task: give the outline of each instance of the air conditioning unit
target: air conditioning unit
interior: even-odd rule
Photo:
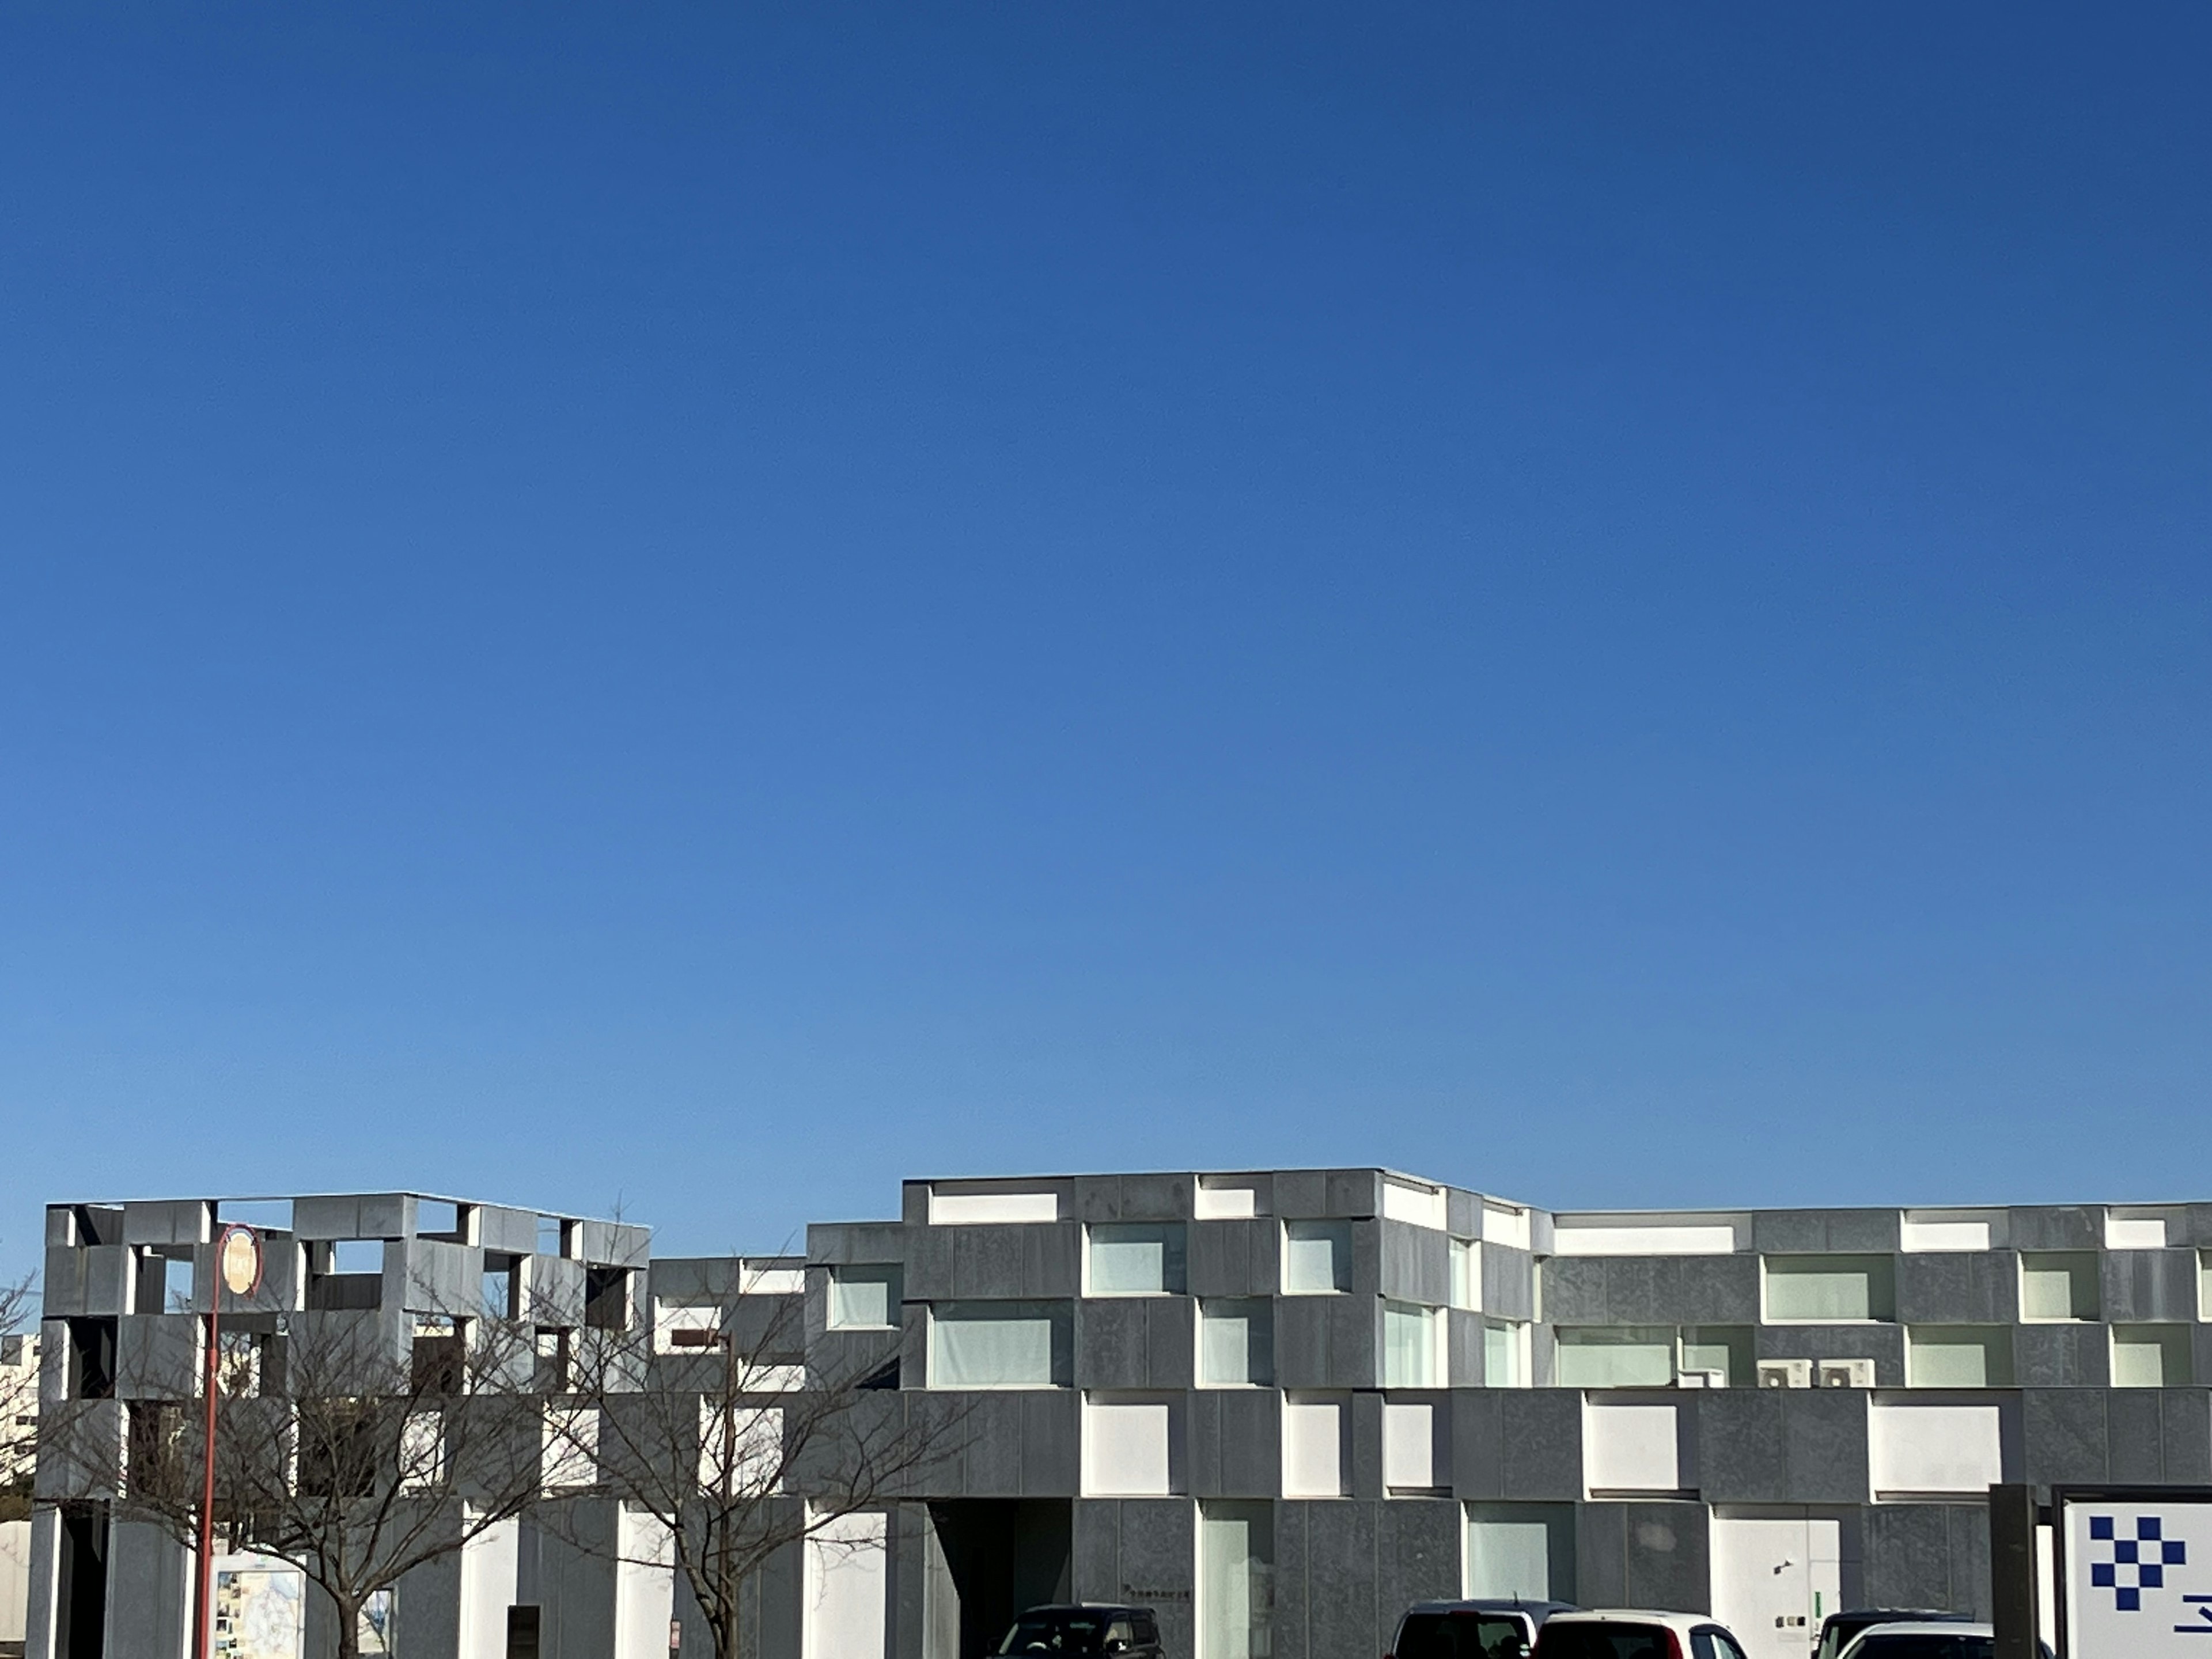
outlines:
[[[1871,1389],[1876,1386],[1875,1361],[1870,1357],[1841,1359],[1823,1359],[1818,1364],[1817,1386],[1825,1389]]]
[[[1808,1358],[1759,1359],[1757,1363],[1758,1386],[1762,1389],[1809,1388],[1813,1383],[1813,1361]]]
[[[1687,1389],[1725,1389],[1728,1385],[1728,1373],[1723,1370],[1702,1369],[1681,1370],[1677,1376],[1677,1387]]]

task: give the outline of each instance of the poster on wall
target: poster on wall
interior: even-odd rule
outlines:
[[[2059,1629],[2063,1659],[2161,1659],[2179,1654],[2212,1659],[2212,1489],[2173,1487],[2081,1488],[2060,1486],[2053,1489]]]
[[[296,1569],[259,1564],[215,1567],[210,1645],[213,1659],[301,1659],[304,1627],[304,1578]]]

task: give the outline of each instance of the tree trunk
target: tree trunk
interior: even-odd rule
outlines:
[[[337,1634],[336,1659],[359,1659],[359,1626],[362,1603],[360,1600],[347,1601],[333,1596],[332,1600],[338,1621]]]

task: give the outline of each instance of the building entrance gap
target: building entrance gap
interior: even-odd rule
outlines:
[[[981,1659],[991,1652],[1019,1613],[1029,1607],[1069,1601],[1072,1591],[1072,1503],[1066,1499],[960,1499],[930,1504],[930,1566],[925,1599],[927,1633],[924,1659]]]

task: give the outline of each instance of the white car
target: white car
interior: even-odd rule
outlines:
[[[1994,1628],[1988,1624],[1912,1621],[1875,1625],[1858,1633],[1842,1651],[1838,1659],[1993,1659]]]
[[[1556,1613],[1544,1623],[1539,1632],[1532,1659],[1747,1659],[1743,1646],[1730,1632],[1707,1615],[1652,1610],[1601,1609]]]

